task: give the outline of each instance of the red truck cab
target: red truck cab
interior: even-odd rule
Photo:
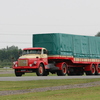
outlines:
[[[45,65],[48,65],[48,61],[47,50],[45,48],[41,48],[37,47],[38,48],[24,48],[22,54],[23,55],[19,57],[18,61],[14,62],[13,67],[14,70],[15,68],[15,75],[18,76],[23,76],[21,75],[27,73],[32,72],[36,72],[37,76],[42,76],[47,74],[48,73],[44,73],[46,69],[47,69],[49,68]]]

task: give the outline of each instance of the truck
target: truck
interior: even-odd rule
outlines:
[[[90,75],[100,75],[100,37],[91,36],[75,35],[63,33],[44,33],[42,34],[33,34],[32,43],[33,46],[30,48],[24,48],[22,52],[22,54],[18,59],[17,61],[13,62],[13,67],[16,76],[21,76],[26,73],[31,73],[35,72],[37,76],[46,76],[50,74],[48,73],[56,74],[59,76],[64,76],[67,74],[68,76],[77,75],[85,75],[83,74]]]

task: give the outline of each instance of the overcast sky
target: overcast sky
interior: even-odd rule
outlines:
[[[0,49],[2,48],[6,48],[6,46],[10,46],[15,45],[13,46],[18,46],[19,48],[30,47],[32,46],[32,34],[41,33],[65,33],[72,34],[85,35],[89,35],[93,36],[100,32],[100,0],[0,0]]]

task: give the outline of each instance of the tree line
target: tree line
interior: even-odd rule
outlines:
[[[100,37],[100,32],[99,32],[94,36],[96,36]]]
[[[19,50],[17,46],[13,46],[9,47],[7,46],[6,48],[0,49],[0,68],[5,67],[12,67],[12,62],[17,60],[19,56],[19,52],[23,52],[22,51],[20,48]]]

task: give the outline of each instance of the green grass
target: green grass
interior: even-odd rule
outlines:
[[[16,77],[14,73],[10,73],[12,74],[0,74],[0,77],[14,77],[15,76]],[[21,77],[26,76],[36,76],[36,74],[34,73],[27,73]]]
[[[6,70],[6,66],[5,68],[0,68],[0,71],[12,70],[14,69],[11,68],[7,68]]]
[[[100,86],[96,86],[96,87],[83,88],[79,88],[71,89],[61,90],[51,91],[51,90],[44,92],[27,93],[23,94],[13,95],[1,96],[0,97],[1,100],[99,100],[100,96]],[[62,79],[58,80],[42,80],[26,81],[0,81],[0,91],[13,90],[21,90],[28,89],[41,88],[45,87],[60,86],[74,84],[86,83],[91,82],[99,81],[100,79]]]
[[[14,95],[0,96],[0,99],[3,100],[99,100],[100,98],[100,86],[95,86],[97,87],[81,88],[69,89],[63,90],[49,91],[51,90],[44,92],[29,93]],[[91,82],[99,81],[100,80],[99,78],[97,79],[68,79],[52,80],[41,80],[25,81],[0,81],[0,91],[15,90],[21,90],[28,89],[41,88],[45,87],[60,86],[74,84],[86,83]],[[7,76],[16,76],[13,74],[0,74],[0,76],[4,77]],[[22,76],[36,76],[36,74],[34,73],[28,73],[24,75]]]
[[[14,95],[0,96],[0,99],[3,100],[99,100],[100,98],[100,87],[98,86],[96,87],[82,88],[69,89],[63,90],[50,91],[42,92],[30,93],[22,94]]]
[[[0,77],[14,77],[15,76],[16,77],[14,73],[10,73],[12,74],[0,74]],[[26,74],[22,75],[22,77],[27,76],[37,76],[36,73],[24,73]],[[58,76],[55,74],[50,74],[47,76]]]
[[[0,81],[0,91],[9,90],[17,90],[28,89],[39,88],[44,87],[59,86],[67,85],[72,84],[86,83],[100,80],[98,79],[87,79],[89,80],[85,79],[61,79],[59,80],[40,80],[26,81],[5,81],[7,82],[3,81]]]

